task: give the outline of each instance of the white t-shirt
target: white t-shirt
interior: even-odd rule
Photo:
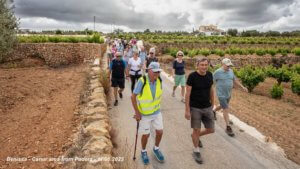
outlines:
[[[136,75],[136,71],[141,70],[137,73],[140,75],[142,74],[141,69],[141,65],[142,63],[140,58],[136,58],[138,59],[136,61],[133,57],[129,59],[128,65],[130,66],[130,70],[129,74],[132,75]]]

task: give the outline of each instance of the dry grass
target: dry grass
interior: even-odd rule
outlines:
[[[109,77],[108,79],[109,75],[108,73],[110,73],[106,70],[101,70],[100,73],[100,80],[99,78],[101,85],[102,83],[103,89],[104,87],[104,92],[106,96],[106,101],[108,105],[109,108],[110,106],[111,94],[110,90],[111,92],[111,83]]]
[[[136,169],[138,168],[137,163],[136,161],[133,161],[133,151],[134,145],[132,144],[131,146],[126,139],[125,145],[119,146],[119,148],[115,148],[113,151],[113,156],[118,157],[124,157],[124,161],[122,162],[118,162],[114,164],[114,168],[119,169]],[[136,160],[138,160],[137,158]]]

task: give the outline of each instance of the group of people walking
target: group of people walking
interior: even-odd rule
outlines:
[[[223,115],[226,125],[225,132],[233,138],[234,134],[229,119],[229,103],[231,98],[232,88],[235,86],[239,87],[246,92],[249,92],[236,78],[231,68],[233,65],[230,59],[226,58],[222,59],[222,66],[214,72],[207,71],[210,64],[209,60],[205,57],[198,58],[196,64],[197,69],[193,72],[189,74],[186,81],[186,66],[183,59],[184,53],[180,51],[176,53],[176,58],[173,63],[173,70],[171,76],[174,76],[174,83],[172,95],[174,98],[177,87],[181,87],[181,100],[184,104],[185,108],[184,118],[189,120],[192,130],[191,139],[194,147],[193,152],[193,157],[200,165],[203,161],[200,152],[200,148],[203,147],[201,140],[204,135],[210,134],[215,132],[216,111],[223,110]],[[127,61],[125,56],[126,49],[121,60],[122,52],[116,52],[116,58],[111,61],[110,66],[112,87],[114,87],[115,103],[115,107],[118,103],[117,92],[119,93],[119,97],[122,98],[122,92],[124,88],[125,78],[131,77],[131,89],[132,93],[131,100],[135,113],[135,117],[139,127],[138,132],[142,135],[141,140],[141,158],[144,164],[148,164],[149,160],[146,148],[151,128],[155,129],[155,144],[152,150],[155,156],[159,162],[164,162],[165,158],[159,146],[163,133],[163,117],[160,109],[163,91],[163,83],[160,74],[162,70],[155,55],[155,48],[149,49],[149,55],[140,53],[146,49],[142,48],[138,51],[133,51],[133,56]],[[216,105],[215,92],[219,102],[219,105]],[[204,123],[204,129],[202,129],[201,123]],[[117,91],[117,87],[121,88]],[[143,67],[145,71],[142,71]],[[216,87],[214,88],[213,83]]]
[[[147,71],[146,67],[148,67],[150,63],[154,61],[156,62],[158,61],[155,55],[155,48],[150,48],[148,56],[146,52],[144,46],[138,46],[135,39],[131,40],[128,44],[124,41],[120,39],[114,41],[109,43],[108,50],[108,54],[109,74],[109,78],[111,78],[111,85],[114,89],[114,106],[117,106],[119,101],[118,98],[124,98],[122,93],[125,87],[125,79],[129,80],[130,77],[131,85],[131,92],[133,92],[135,87],[136,83],[140,77],[146,73]]]

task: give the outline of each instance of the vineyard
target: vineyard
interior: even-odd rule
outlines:
[[[300,56],[300,48],[295,48],[291,49],[287,48],[241,48],[229,47],[231,48],[223,49],[217,49],[219,48],[213,49],[209,49],[205,48],[199,49],[189,49],[185,48],[181,49],[177,48],[165,48],[162,52],[162,54],[168,54],[174,57],[175,57],[177,52],[180,50],[182,50],[186,56],[193,57],[199,55],[207,56],[212,54],[217,55],[221,57],[225,56],[225,54],[232,55],[237,55],[235,54],[242,55],[251,55],[255,54],[259,56],[263,56],[268,54],[272,56],[278,55],[279,54],[282,56],[286,56],[289,54],[293,54],[299,56]]]
[[[168,35],[163,34],[159,35],[160,34],[149,34],[137,33],[133,34],[128,33],[126,34],[113,35],[110,37],[115,38],[122,38],[128,40],[129,40],[135,37],[135,38],[146,41],[147,42],[156,44],[163,43],[195,43],[216,44],[266,44],[287,45],[299,45],[300,43],[300,38],[298,37],[242,37],[220,36],[201,36],[189,35],[167,34]]]
[[[102,37],[98,34],[93,34],[95,35],[82,37],[74,36],[62,36],[58,35],[52,36],[38,35],[22,36],[18,36],[18,42],[21,43],[104,43],[104,38]]]

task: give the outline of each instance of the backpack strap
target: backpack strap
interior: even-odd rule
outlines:
[[[141,91],[141,96],[143,94],[143,90],[146,84],[146,75],[144,75],[143,78],[143,85]],[[158,78],[161,84],[161,89],[162,87],[162,80],[160,76]]]

